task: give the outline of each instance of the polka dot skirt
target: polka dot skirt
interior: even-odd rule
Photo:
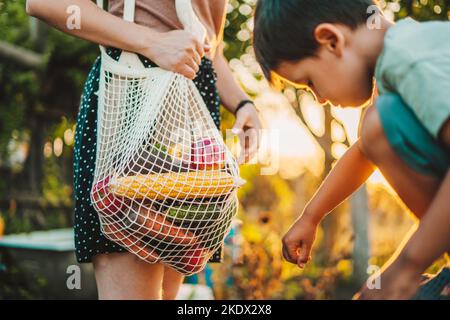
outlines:
[[[98,56],[88,75],[81,98],[80,108],[77,119],[74,150],[74,186],[75,206],[74,223],[76,256],[79,263],[91,262],[94,255],[98,254],[118,252],[127,252],[124,248],[107,239],[101,232],[99,217],[90,200],[90,190],[93,182],[95,166],[96,146],[97,112],[99,81],[101,58]],[[217,127],[220,128],[220,99],[215,85],[217,76],[213,68],[211,60],[204,58],[194,81]],[[118,61],[121,51],[110,47],[107,51],[110,56]],[[210,260],[210,262],[220,262],[222,257],[222,250],[218,250]],[[153,67],[156,65],[144,57],[140,56],[141,60],[146,67]]]

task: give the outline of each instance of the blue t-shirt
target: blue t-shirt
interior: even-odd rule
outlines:
[[[450,116],[450,22],[440,22],[436,21],[419,23],[410,18],[399,21],[386,32],[383,50],[377,61],[375,73],[379,95],[389,92],[399,94],[405,102],[413,111],[421,123],[434,137],[438,136],[440,130]]]

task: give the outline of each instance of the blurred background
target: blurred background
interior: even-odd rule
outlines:
[[[361,189],[326,218],[319,232],[312,260],[303,271],[281,259],[281,237],[302,210],[334,163],[357,138],[361,110],[318,106],[308,92],[286,87],[283,93],[274,92],[263,78],[251,49],[252,13],[257,0],[229,0],[225,33],[225,52],[237,80],[256,102],[266,129],[277,134],[269,134],[257,160],[241,168],[241,174],[248,182],[239,192],[241,204],[238,216],[242,224],[236,224],[226,242],[224,263],[210,264],[203,274],[188,278],[186,282],[208,286],[216,299],[349,299],[366,278],[369,265],[382,266],[415,222],[378,171]],[[0,299],[61,298],[96,298],[91,265],[82,265],[82,290],[68,290],[65,280],[72,274],[67,265],[75,264],[71,234],[73,214],[72,164],[75,122],[82,88],[89,69],[99,53],[97,45],[65,35],[28,16],[25,11],[25,0],[0,0],[0,238],[0,285]],[[450,20],[450,0],[397,0],[380,2],[380,6],[389,18],[396,20],[409,16],[421,20]],[[234,117],[223,110],[222,131],[232,127]],[[428,271],[436,271],[444,261],[437,261]]]

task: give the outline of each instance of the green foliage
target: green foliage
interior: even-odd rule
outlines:
[[[27,105],[33,101],[33,96],[37,95],[38,86],[36,85],[37,79],[35,72],[22,69],[18,66],[7,63],[0,60],[0,87],[2,91],[0,98],[0,159],[5,159],[7,156],[7,147],[12,134],[13,130],[17,129],[22,130],[23,126],[23,120]],[[25,47],[30,47],[31,43],[29,40],[28,29],[28,22],[29,18],[24,10],[24,1],[13,0],[11,1],[0,1],[0,39],[12,43],[19,43]]]
[[[446,20],[450,19],[450,1],[446,0],[404,0],[398,1],[389,1],[389,3],[397,3],[400,5],[395,7],[395,9],[399,9],[396,13],[396,18],[403,18],[407,16],[411,16],[416,19],[420,21],[439,20]]]
[[[95,45],[64,34],[54,29],[49,30],[41,23],[38,28],[44,28],[43,36],[35,41],[45,42],[42,52],[47,59],[47,63],[42,70],[30,70],[16,63],[0,60],[0,87],[2,91],[0,98],[0,159],[8,159],[8,144],[14,130],[24,131],[29,127],[29,116],[35,114],[47,117],[49,124],[58,122],[60,116],[64,115],[73,122],[77,113],[82,86],[86,78],[87,72],[99,51]],[[11,0],[9,1],[0,1],[0,40],[31,50],[35,50],[44,44],[34,42],[31,32],[31,18],[25,12],[25,0]]]
[[[238,58],[249,49],[251,42],[250,36],[251,28],[250,30],[252,13],[251,9],[257,1],[253,0],[229,0],[229,7],[232,9],[227,16],[224,33],[225,49],[225,56],[229,59]]]
[[[25,0],[9,0],[7,1],[0,1],[0,24],[2,27],[0,30],[0,39],[7,41],[11,43],[21,43],[21,45],[26,47],[30,47],[31,43],[29,40],[28,28],[29,18],[24,9],[25,7]]]
[[[0,300],[11,299],[41,299],[45,298],[42,294],[42,289],[47,286],[47,279],[41,276],[33,275],[29,272],[28,273],[23,270],[22,269],[11,264],[9,257],[0,255]],[[31,279],[26,277],[25,274],[31,275]]]
[[[6,61],[0,58],[0,170],[9,170],[22,179],[28,179],[26,171],[30,166],[18,166],[10,161],[11,154],[16,151],[10,145],[28,144],[28,152],[38,144],[47,141],[51,146],[56,138],[63,139],[66,128],[73,128],[78,110],[82,88],[88,71],[98,53],[98,46],[67,35],[42,23],[37,24],[35,19],[28,17],[25,11],[25,0],[12,0],[10,1],[0,1],[0,40],[24,48],[43,54],[45,63],[40,69],[32,70],[12,61]],[[42,198],[35,209],[28,212],[23,210],[19,199],[30,190],[14,190],[18,187],[4,179],[0,179],[0,198],[8,197],[9,193],[19,194],[18,204],[19,212],[6,213],[6,233],[30,231],[34,229],[65,227],[71,224],[67,212],[72,210],[72,175],[71,168],[73,143],[69,145],[64,144],[62,155],[57,156],[53,153],[44,159],[41,169],[43,180],[36,185],[42,192]],[[37,134],[43,135],[43,141],[30,141],[29,137]],[[32,122],[37,122],[37,128]],[[44,151],[38,149],[39,154]],[[8,208],[1,208],[7,212]]]

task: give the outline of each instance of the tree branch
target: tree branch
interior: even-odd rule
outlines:
[[[291,105],[303,124],[308,128],[311,134],[319,145],[323,150],[326,158],[332,159],[333,157],[331,153],[330,147],[332,143],[327,135],[325,133],[323,136],[319,136],[314,133],[308,125],[301,109],[300,105],[300,101],[297,88],[296,90],[295,88],[296,96],[295,101],[296,105]]]
[[[30,50],[22,48],[7,42],[0,40],[0,57],[4,58],[17,63],[25,67],[35,69],[39,69],[45,64],[45,60],[44,55],[36,53]]]

